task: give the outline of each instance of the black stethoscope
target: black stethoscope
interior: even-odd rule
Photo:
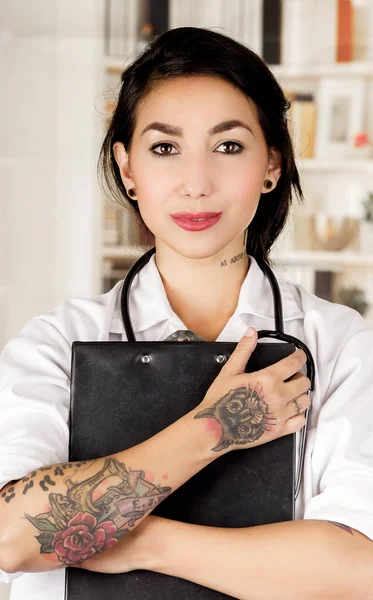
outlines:
[[[275,326],[275,330],[262,330],[258,331],[258,339],[265,338],[271,338],[290,343],[303,350],[307,357],[307,376],[310,380],[311,384],[309,393],[314,392],[315,372],[315,367],[313,358],[309,349],[301,340],[285,333],[284,332],[282,300],[279,286],[276,278],[272,270],[264,259],[260,257],[254,257],[260,268],[267,278],[270,283],[273,297]],[[156,248],[154,247],[149,250],[140,257],[130,268],[125,278],[122,290],[121,299],[121,312],[128,343],[136,341],[129,313],[129,295],[131,283],[135,277],[148,262],[153,254],[155,254]],[[311,409],[311,405],[305,412],[306,422],[301,431],[301,435],[299,453],[299,462],[295,488],[295,498],[297,498],[300,487],[305,455],[306,437],[309,416]]]

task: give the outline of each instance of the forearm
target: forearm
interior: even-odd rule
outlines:
[[[352,529],[353,535],[324,521],[309,520],[280,523],[249,528],[231,529],[196,526],[158,518],[153,518],[147,533],[148,543],[152,548],[153,563],[150,569],[167,575],[180,577],[219,591],[242,600],[371,600],[373,596],[373,542]]]
[[[132,448],[110,456],[89,461],[51,465],[38,469],[19,481],[8,485],[0,491],[0,568],[5,571],[37,572],[50,570],[78,563],[97,553],[104,552],[134,528],[166,497],[218,456],[210,450],[217,440],[207,431],[204,422],[194,419],[194,413],[190,413],[150,439]],[[81,553],[78,548],[69,549],[69,536],[84,538]]]

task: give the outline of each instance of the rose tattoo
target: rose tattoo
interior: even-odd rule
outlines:
[[[52,542],[52,546],[60,561],[68,565],[75,564],[81,561],[86,560],[98,552],[104,551],[116,544],[118,540],[114,537],[117,532],[117,528],[113,522],[107,521],[98,523],[95,517],[88,513],[79,512],[69,521],[67,529],[63,530],[58,530],[54,535]]]

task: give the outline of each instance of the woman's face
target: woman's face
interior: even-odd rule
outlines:
[[[280,157],[277,151],[269,152],[260,126],[252,106],[244,94],[225,80],[208,76],[178,77],[163,82],[140,103],[129,156],[118,141],[113,147],[125,188],[134,187],[142,218],[157,240],[186,257],[201,258],[225,253],[228,246],[236,247],[238,241],[242,245],[244,231],[254,217],[261,193],[265,193],[264,180],[269,177],[275,186],[280,174]],[[171,215],[182,212],[199,213],[204,211],[222,214],[217,223],[203,231],[187,231],[174,222]]]

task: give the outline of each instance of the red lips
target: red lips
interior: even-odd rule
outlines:
[[[196,214],[192,213],[185,212],[181,212],[174,215],[170,215],[175,224],[181,228],[187,231],[203,231],[215,225],[221,219],[222,213],[201,212]]]
[[[202,212],[194,214],[195,213],[185,212],[181,212],[170,215],[176,218],[192,219],[205,218],[211,218],[216,216],[220,213],[212,212]]]

